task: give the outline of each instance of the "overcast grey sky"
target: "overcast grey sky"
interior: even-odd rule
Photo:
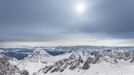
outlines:
[[[1,0],[0,3],[0,40],[6,40],[6,41],[10,40],[14,41],[15,40],[29,41],[40,40],[48,41],[64,39],[84,39],[82,38],[89,39],[133,39],[134,37],[134,0]],[[74,5],[78,3],[78,2],[82,2],[86,4],[87,8],[85,12],[81,14],[78,14],[78,13],[74,11]]]

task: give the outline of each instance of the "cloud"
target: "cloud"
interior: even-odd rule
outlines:
[[[98,39],[98,38],[105,39],[107,36],[111,39],[133,39],[134,37],[134,9],[133,10],[134,4],[133,6],[134,1],[132,0],[101,0],[103,1],[97,0],[85,0],[83,1],[90,5],[90,7],[88,7],[87,12],[78,16],[73,10],[73,5],[78,1],[76,0],[60,0],[56,1],[48,0],[38,0],[40,1],[34,0],[25,0],[21,1],[15,0],[3,0],[5,1],[0,1],[0,35],[0,40],[47,40],[72,39],[77,38],[82,39],[84,37],[89,39],[93,38]],[[78,35],[82,36],[82,37],[76,36]]]

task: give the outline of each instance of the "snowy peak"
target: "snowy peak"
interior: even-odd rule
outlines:
[[[47,57],[51,56],[51,55],[47,53],[44,49],[40,48],[38,48],[34,50],[32,54],[33,55],[39,56],[43,56]]]
[[[49,57],[51,57],[51,55],[47,53],[44,49],[40,48],[38,48],[34,50],[33,53],[29,54],[28,56],[24,58],[24,61],[28,61],[37,62],[46,62]]]
[[[22,60],[20,60],[18,64],[17,64],[19,68],[23,70],[23,69],[28,70],[29,70],[30,75],[32,75],[32,73],[38,71],[38,70],[46,65],[51,57],[52,56],[48,54],[45,50],[41,48],[38,48],[36,49],[30,54]],[[32,65],[32,69],[31,67]]]
[[[78,55],[79,55],[83,57],[87,55],[88,51],[80,50],[76,50],[71,52],[73,53],[71,54]]]
[[[72,51],[70,56],[69,59],[77,59],[82,58],[84,61],[89,55],[88,51],[80,50],[74,50],[76,51]]]

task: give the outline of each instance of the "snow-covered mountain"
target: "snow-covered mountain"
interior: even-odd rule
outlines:
[[[123,67],[123,65],[127,64],[132,65],[132,68],[134,68],[133,61],[132,63],[134,56],[134,52],[132,51],[116,51],[108,50],[98,51],[90,52],[82,50],[75,50],[77,51],[73,51],[69,57],[63,59],[58,61],[51,65],[49,65],[39,70],[38,69],[37,75],[41,75],[46,74],[50,75],[57,74],[68,75],[67,71],[74,71],[74,73],[76,72],[76,74],[73,74],[71,75],[78,75],[79,73],[80,72],[85,72],[90,71],[93,67],[95,71],[97,69],[98,69],[98,71],[97,73],[96,71],[92,72],[94,75],[101,75],[101,73],[105,75],[108,75],[104,72],[106,71],[101,69],[103,69],[103,65],[105,69],[106,68],[110,68],[109,70],[115,69],[125,69],[121,67]],[[110,74],[110,70],[109,73],[108,71],[109,75],[124,75],[115,71],[115,74]],[[134,72],[131,72],[133,73],[129,75],[131,75],[134,74]],[[99,72],[99,70],[101,70],[103,71],[101,72]],[[89,74],[91,73],[90,72],[89,73],[85,74],[85,75]],[[94,64],[96,67],[96,68],[94,68]],[[121,70],[121,73],[123,73],[123,71]],[[96,74],[94,74],[94,72],[96,72]],[[132,69],[129,70],[132,71]],[[123,74],[125,75],[127,73]],[[78,74],[77,73],[78,71]]]
[[[11,65],[4,64],[0,61],[0,65],[5,65],[3,66],[7,68],[9,67],[13,67],[9,69],[4,69],[4,71],[6,71],[10,72],[11,69],[13,73],[13,74],[11,73],[8,75],[16,75],[14,74],[20,75],[26,75],[26,73],[30,75],[89,75],[87,74],[96,75],[133,75],[134,73],[133,68],[134,70],[134,51],[132,50],[127,50],[127,48],[124,49],[120,48],[107,48],[101,47],[103,48],[97,47],[97,50],[95,46],[95,51],[94,49],[93,51],[94,47],[93,46],[90,50],[90,47],[75,47],[69,48],[63,47],[55,47],[58,49],[62,49],[67,50],[64,54],[59,55],[55,56],[51,55],[46,51],[49,49],[41,48],[35,48],[28,56],[21,60],[16,60],[18,59],[12,58],[7,56],[2,52],[3,55],[0,58],[0,59],[5,60],[7,61],[5,62]],[[0,73],[3,73],[2,69],[1,69]],[[67,49],[69,49],[68,51]],[[2,58],[4,57],[4,59]],[[1,74],[3,75],[5,74]],[[6,57],[6,59],[5,58]]]
[[[61,60],[61,59],[69,56],[68,54],[61,55],[57,56],[53,56],[49,54],[42,48],[36,48],[34,51],[22,60],[19,60],[21,61],[17,64],[18,66],[21,70],[25,69],[29,71],[30,74],[34,74],[32,73],[36,72],[42,68],[43,68],[48,65],[51,64],[55,63],[56,61]]]
[[[25,59],[24,57],[24,60],[36,62],[47,62],[47,60],[50,56],[51,58],[51,55],[47,53],[44,49],[40,48],[38,48],[34,50],[33,53],[29,54]]]
[[[45,50],[41,48],[38,48],[36,49],[30,54],[22,60],[21,59],[17,65],[21,70],[25,69],[29,71],[29,72],[31,75],[34,71],[35,72],[41,68],[45,67],[47,63],[47,59],[52,56],[48,54]]]

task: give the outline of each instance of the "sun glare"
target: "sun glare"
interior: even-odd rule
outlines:
[[[78,3],[75,5],[75,9],[77,13],[84,13],[86,10],[86,4],[84,3]]]

